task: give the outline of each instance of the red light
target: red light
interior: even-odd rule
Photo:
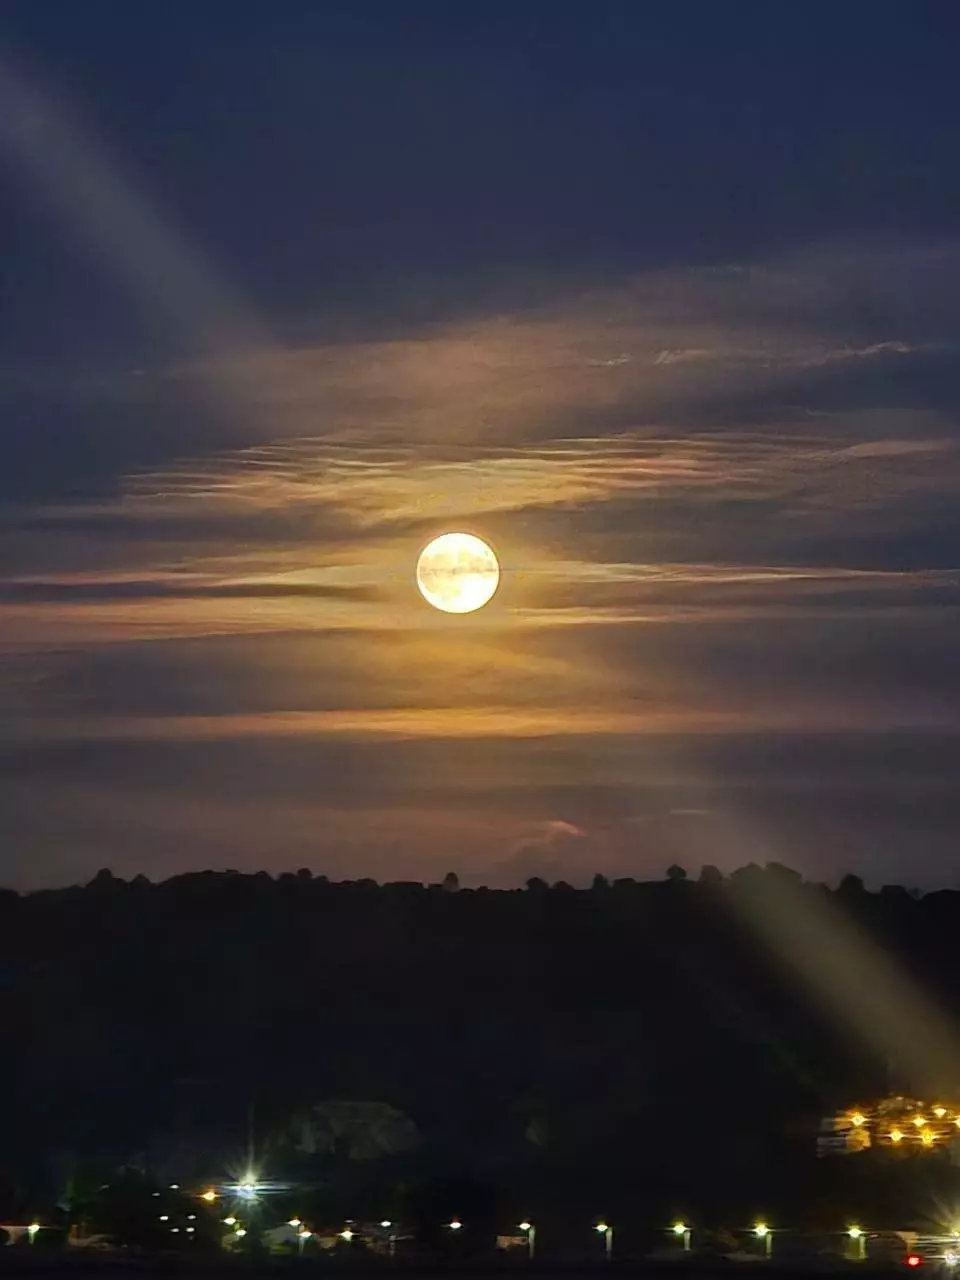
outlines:
[[[920,1266],[922,1260],[920,1256],[916,1254],[910,1254],[906,1259],[907,1266],[914,1268]]]

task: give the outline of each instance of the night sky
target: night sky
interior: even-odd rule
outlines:
[[[21,888],[86,879],[100,867],[158,877],[201,867],[280,870],[306,865],[337,878],[435,879],[453,868],[465,883],[661,874],[667,865],[779,860],[833,882],[845,871],[920,886],[960,884],[960,364],[960,94],[956,79],[960,10],[952,3],[485,0],[1,0],[0,22],[0,881]],[[493,542],[505,571],[495,602],[469,618],[431,612],[414,589],[415,557],[432,534],[463,527]]]

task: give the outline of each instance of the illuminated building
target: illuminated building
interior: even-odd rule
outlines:
[[[946,1150],[954,1160],[960,1162],[960,1105],[946,1101],[929,1103],[903,1096],[895,1096],[868,1104],[859,1103],[822,1119],[817,1140],[817,1156],[855,1154],[878,1149],[902,1154]]]

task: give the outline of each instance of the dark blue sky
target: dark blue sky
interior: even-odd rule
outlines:
[[[368,292],[372,310],[383,303],[387,277],[430,274],[437,308],[455,306],[461,282],[473,296],[491,271],[615,271],[743,255],[844,234],[950,234],[960,214],[960,172],[951,160],[960,123],[955,64],[960,15],[949,3],[738,4],[527,1],[523,3],[252,3],[236,0],[179,6],[104,0],[7,1],[2,15],[8,48],[49,81],[131,175],[198,239],[256,305],[295,324],[309,310]],[[73,344],[78,311],[86,342],[116,343],[111,301],[80,276],[73,247],[35,221],[30,205],[5,201],[6,286],[28,314],[5,308],[5,338],[21,344],[50,338],[33,297],[41,286],[58,291]]]
[[[826,876],[850,867],[876,878],[953,879],[946,857],[960,835],[960,802],[952,797],[960,687],[955,649],[960,551],[957,339],[960,334],[960,104],[955,67],[960,15],[954,3],[661,3],[514,0],[510,3],[7,0],[0,8],[0,611],[1,880],[58,881],[111,862],[121,871],[311,862],[339,873],[518,875],[525,870],[657,872],[669,860],[737,862],[746,847]],[[495,540],[507,570],[496,608],[455,630],[423,615],[408,570],[428,533],[461,522]],[[365,798],[344,806],[343,759]]]

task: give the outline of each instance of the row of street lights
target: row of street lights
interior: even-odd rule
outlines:
[[[214,1203],[228,1189],[241,1200],[256,1201],[262,1192],[271,1189],[272,1184],[261,1183],[253,1169],[248,1169],[239,1181],[219,1193],[212,1187],[199,1194],[199,1198],[209,1204]],[[772,1253],[773,1231],[765,1221],[757,1221],[752,1229],[754,1236],[763,1243],[764,1255],[769,1258]],[[866,1234],[860,1226],[855,1224],[848,1228],[846,1234],[855,1246],[857,1259],[866,1257]],[[691,1229],[684,1221],[676,1221],[669,1230],[681,1239],[684,1252],[691,1250]],[[595,1224],[595,1229],[603,1238],[606,1257],[612,1256],[613,1242],[613,1227],[602,1221]],[[529,1256],[534,1257],[536,1245],[536,1229],[533,1223],[524,1220],[517,1227],[526,1237]],[[462,1229],[463,1223],[456,1217],[446,1224],[449,1230],[456,1232]],[[353,1239],[354,1232],[348,1227],[338,1235],[347,1242]],[[862,1124],[866,1118],[858,1113],[852,1117],[854,1125]],[[33,1224],[29,1229],[32,1240],[40,1226]],[[394,1224],[385,1220],[379,1224],[384,1229],[390,1229]],[[310,1231],[301,1237],[301,1245],[313,1235]],[[300,1219],[293,1219],[288,1225],[301,1226]],[[179,1183],[170,1183],[170,1190],[179,1190]],[[229,1225],[236,1222],[235,1217],[223,1220]],[[392,1253],[396,1238],[393,1234],[390,1238]],[[944,1109],[934,1109],[939,1116]],[[956,1122],[960,1128],[960,1115]]]
[[[861,1261],[866,1259],[867,1233],[858,1225],[851,1225],[845,1233],[854,1244],[856,1260]],[[773,1231],[765,1221],[758,1221],[752,1229],[753,1235],[763,1243],[764,1255],[768,1259],[772,1256]],[[685,1253],[691,1251],[692,1230],[683,1220],[672,1224],[671,1232],[682,1240],[682,1248]],[[594,1229],[603,1236],[606,1256],[608,1260],[612,1257],[613,1247],[613,1227],[601,1220]],[[948,1265],[954,1265],[956,1260],[953,1255],[948,1254]],[[531,1224],[523,1223],[521,1229],[533,1230]],[[533,1256],[532,1246],[529,1254]]]
[[[255,1200],[264,1188],[253,1173],[249,1171],[232,1189],[239,1198],[250,1201]],[[864,1260],[866,1256],[867,1233],[855,1223],[847,1229],[846,1234],[854,1246],[856,1260]],[[773,1229],[763,1220],[754,1223],[752,1232],[756,1239],[762,1242],[764,1255],[768,1260],[772,1255]],[[676,1221],[668,1230],[681,1241],[683,1252],[690,1252],[692,1245],[692,1229],[685,1221]],[[598,1221],[594,1228],[603,1238],[605,1256],[609,1260],[613,1256],[614,1228],[605,1221]],[[536,1226],[526,1219],[517,1225],[526,1238],[528,1257],[533,1260],[536,1250]],[[296,1217],[289,1220],[288,1225],[297,1231],[298,1248],[301,1253],[307,1241],[315,1234],[305,1227],[300,1218]],[[390,1232],[389,1243],[391,1256],[395,1253],[397,1237],[391,1221],[384,1219],[378,1226]],[[225,1224],[235,1228],[234,1236],[241,1240],[247,1233],[232,1214],[223,1220]],[[200,1199],[211,1205],[220,1197],[216,1190],[209,1188],[199,1195]],[[348,1244],[356,1234],[349,1225],[337,1234]],[[459,1232],[464,1225],[459,1218],[455,1217],[445,1225],[452,1232]],[[28,1229],[31,1242],[35,1239],[40,1224],[32,1224]],[[170,1190],[179,1190],[178,1184],[170,1183]]]
[[[773,1232],[766,1222],[758,1221],[752,1229],[753,1235],[763,1243],[764,1256],[770,1258],[772,1254]],[[681,1240],[683,1252],[690,1252],[692,1245],[692,1230],[684,1221],[677,1221],[670,1227],[670,1232]],[[594,1228],[603,1238],[605,1255],[608,1260],[613,1256],[614,1228],[605,1221],[600,1220]],[[858,1258],[865,1259],[866,1235],[860,1226],[851,1226],[846,1233],[857,1244]],[[535,1254],[536,1228],[530,1221],[524,1221],[518,1224],[518,1228],[526,1235],[529,1257],[533,1258]],[[452,1228],[459,1229],[462,1224],[456,1220],[448,1225]]]
[[[232,1189],[239,1198],[250,1201],[256,1199],[264,1188],[252,1171],[248,1171]],[[771,1229],[764,1221],[758,1221],[753,1228],[754,1237],[763,1242],[764,1256],[768,1258],[772,1255],[773,1234]],[[595,1224],[595,1230],[603,1237],[605,1257],[609,1260],[613,1255],[614,1227],[603,1221]],[[532,1222],[525,1220],[517,1225],[526,1238],[528,1257],[533,1260],[536,1250],[536,1227]],[[691,1251],[692,1229],[683,1221],[676,1221],[669,1230],[681,1239],[683,1252]],[[298,1230],[299,1252],[314,1233],[304,1228],[300,1218],[293,1218],[287,1224]],[[858,1257],[865,1257],[866,1240],[860,1228],[855,1226],[848,1230],[849,1237],[857,1243]],[[200,1194],[200,1198],[208,1203],[214,1203],[219,1197],[212,1187]],[[455,1217],[445,1225],[452,1232],[460,1231],[463,1225],[459,1218]],[[348,1225],[338,1236],[348,1244],[354,1237],[354,1233]],[[393,1232],[388,1239],[391,1256],[395,1253],[396,1236]],[[388,1230],[393,1226],[392,1222],[385,1220],[380,1223],[381,1228]],[[231,1216],[223,1220],[228,1225],[234,1225],[237,1219]],[[247,1233],[239,1228],[234,1234],[239,1237]],[[178,1189],[176,1184],[171,1184],[171,1189]]]
[[[772,1254],[773,1230],[765,1221],[758,1221],[752,1229],[753,1235],[763,1243],[764,1256],[770,1258]],[[683,1252],[690,1252],[692,1247],[692,1228],[684,1221],[676,1221],[669,1229],[670,1233],[681,1240]],[[614,1228],[602,1219],[593,1229],[603,1237],[605,1257],[609,1260],[613,1256]],[[853,1225],[845,1233],[855,1243],[857,1260],[865,1260],[867,1236],[861,1227]],[[526,1238],[528,1255],[531,1260],[536,1256],[536,1227],[532,1222],[525,1220],[516,1225]],[[314,1233],[305,1227],[301,1219],[295,1216],[286,1224],[297,1230],[298,1247],[301,1254],[307,1241],[312,1238]],[[223,1220],[225,1225],[235,1227],[234,1235],[239,1239],[247,1234],[232,1214]],[[354,1239],[356,1234],[348,1225],[337,1235],[348,1244]],[[454,1218],[445,1225],[452,1232],[459,1232],[464,1227],[460,1218]],[[394,1225],[392,1221],[384,1219],[379,1224],[382,1230],[390,1230]],[[389,1238],[391,1256],[395,1252],[396,1234],[392,1232]]]
[[[295,1230],[298,1244],[298,1252],[302,1255],[306,1243],[316,1234],[307,1227],[298,1216],[288,1220],[286,1225]],[[234,1238],[241,1239],[248,1234],[234,1215],[230,1215],[222,1220],[224,1225],[231,1227]],[[388,1240],[391,1257],[396,1253],[396,1233],[391,1230],[395,1225],[389,1220],[382,1220],[379,1224],[381,1229],[391,1231]],[[357,1235],[349,1225],[338,1233],[338,1238],[349,1244]],[[458,1222],[455,1227],[459,1228],[462,1224]],[[166,1220],[165,1214],[161,1220]]]
[[[609,1222],[598,1222],[594,1228],[603,1238],[603,1251],[608,1262],[613,1256],[613,1229]],[[671,1233],[680,1237],[684,1245],[684,1253],[690,1253],[690,1247],[691,1231],[685,1222],[675,1222],[671,1229]],[[763,1226],[763,1235],[767,1234],[767,1227],[764,1223],[757,1226]],[[532,1256],[532,1248],[529,1256]],[[521,1223],[521,1228],[525,1225]]]
[[[867,1234],[861,1226],[853,1224],[844,1232],[855,1248],[855,1261],[866,1260]],[[751,1231],[763,1245],[765,1258],[769,1259],[772,1254],[773,1231],[765,1221],[757,1221]],[[292,1217],[287,1224],[297,1232],[298,1252],[302,1255],[305,1244],[315,1235],[299,1217]],[[609,1261],[613,1254],[614,1230],[605,1220],[595,1223],[594,1230],[603,1237],[605,1257]],[[691,1252],[692,1230],[685,1221],[676,1221],[669,1231],[681,1240],[683,1252]],[[516,1225],[526,1238],[528,1255],[533,1261],[536,1247],[536,1227],[532,1222],[525,1220]],[[225,1225],[232,1228],[235,1239],[241,1240],[249,1233],[232,1213],[222,1220]],[[392,1221],[385,1219],[379,1223],[380,1228],[389,1232],[389,1251],[391,1256],[395,1255],[397,1235]],[[944,1253],[944,1262],[950,1269],[960,1264],[960,1245]],[[29,1243],[33,1244],[41,1228],[41,1223],[31,1222],[27,1228]],[[348,1225],[339,1233],[339,1238],[349,1244],[357,1233]],[[445,1225],[452,1232],[459,1232],[464,1225],[456,1216]],[[202,1200],[212,1204],[218,1197],[212,1189],[199,1195]],[[907,1260],[909,1265],[916,1266],[920,1261],[919,1255],[911,1254]],[[960,1241],[960,1230],[954,1229],[951,1238]],[[169,1215],[161,1214],[158,1221],[169,1222]],[[186,1226],[185,1232],[192,1235],[195,1231],[194,1226]],[[195,1221],[196,1214],[187,1214],[187,1221]],[[170,1227],[171,1232],[179,1233],[180,1227]],[[179,1189],[176,1184],[171,1184],[171,1189]]]

